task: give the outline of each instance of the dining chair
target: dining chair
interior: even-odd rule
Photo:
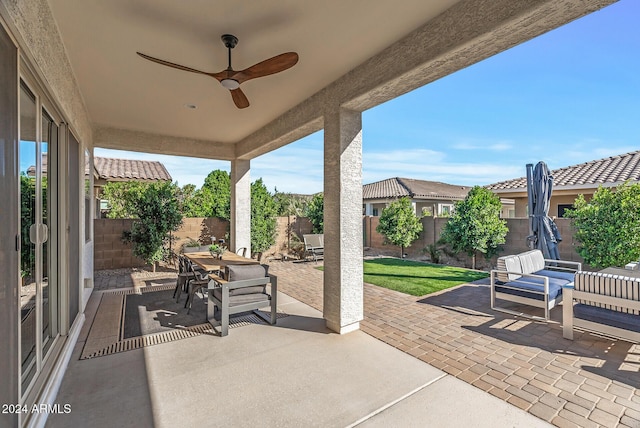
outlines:
[[[246,257],[246,253],[247,249],[246,247],[240,247],[236,252],[236,254],[242,256],[242,257]]]
[[[177,273],[176,286],[174,290],[173,297],[176,298],[176,294],[179,300],[179,298],[181,291],[186,289],[186,284],[189,278],[189,273],[186,269],[183,260],[184,257],[174,253],[172,253],[171,258],[173,262],[175,269]]]
[[[187,284],[188,284],[187,289],[188,294],[185,303],[185,308],[189,307],[187,313],[189,314],[192,306],[193,300],[197,291],[202,290],[203,298],[206,306],[207,301],[207,297],[205,296],[204,291],[207,287],[209,282],[208,273],[197,270],[192,262],[188,262],[190,271],[191,273],[191,277]]]

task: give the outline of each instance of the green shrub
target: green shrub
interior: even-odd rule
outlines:
[[[573,225],[575,229],[575,237],[579,243],[577,251],[588,265],[600,268],[612,266],[622,266],[631,261],[638,260],[640,256],[640,184],[631,184],[625,183],[615,191],[610,188],[600,187],[588,203],[583,195],[579,195],[574,204],[574,209],[565,211],[565,216],[573,219]]]

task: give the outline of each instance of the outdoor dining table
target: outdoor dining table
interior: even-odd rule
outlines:
[[[222,259],[215,257],[209,252],[201,252],[185,253],[184,256],[207,272],[214,272],[222,270],[229,265],[247,265],[258,264],[258,261],[240,256],[230,251],[226,251],[222,256]]]

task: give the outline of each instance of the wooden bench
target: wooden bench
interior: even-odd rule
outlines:
[[[599,272],[578,272],[575,276],[574,284],[566,284],[563,290],[564,295],[563,312],[563,336],[568,339],[573,340],[573,333],[575,328],[594,332],[608,336],[634,342],[640,343],[640,278]],[[631,271],[629,275],[635,274]]]
[[[319,258],[323,258],[324,252],[324,234],[304,234],[303,236],[305,247],[305,253],[307,257],[311,256],[315,262]]]

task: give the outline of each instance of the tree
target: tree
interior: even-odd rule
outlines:
[[[277,204],[273,197],[268,191],[261,178],[251,184],[251,253],[262,253],[275,243],[276,229]]]
[[[179,209],[177,197],[177,185],[167,182],[162,183],[151,183],[133,202],[133,208],[138,220],[134,221],[131,231],[123,233],[123,241],[133,243],[133,253],[153,266],[155,272],[156,262],[166,259],[168,253],[168,244],[171,238],[169,233],[178,229],[182,223],[182,215]]]
[[[192,184],[188,184],[177,189],[177,198],[180,209],[184,216],[187,211],[188,207],[192,206],[192,201],[195,196],[196,190],[196,186]]]
[[[404,249],[412,244],[418,237],[423,228],[421,221],[416,215],[410,199],[406,197],[401,198],[392,202],[386,207],[382,211],[376,231],[385,236],[385,243],[389,243],[401,247],[401,257],[404,257]]]
[[[565,212],[565,216],[573,219],[573,223],[575,230],[575,237],[580,243],[577,250],[587,264],[596,267],[622,266],[631,261],[638,260],[640,256],[640,184],[630,184],[626,183],[615,190],[600,187],[588,203],[582,194],[574,201],[574,209]]]
[[[306,207],[304,214],[310,221],[313,227],[312,232],[315,234],[319,234],[323,233],[324,211],[324,202],[323,193],[316,193]]]
[[[202,187],[193,193],[193,197],[185,200],[183,208],[186,217],[216,217],[226,220],[230,220],[230,175],[225,171],[219,170],[215,170],[208,174]]]
[[[480,251],[487,259],[496,254],[500,245],[504,243],[508,230],[505,220],[500,219],[501,204],[499,198],[489,190],[475,185],[470,191],[464,200],[456,202],[454,211],[445,225],[439,242],[448,244],[456,254],[462,252],[472,257],[472,270],[476,265],[476,254]]]
[[[136,218],[135,203],[141,196],[145,190],[149,187],[150,183],[135,181],[125,181],[123,182],[109,182],[102,188],[102,198],[108,201],[109,210],[106,216],[111,219],[126,218]]]
[[[276,187],[273,197],[277,205],[278,216],[303,216],[307,205],[311,198],[311,196],[288,193],[279,192]]]

